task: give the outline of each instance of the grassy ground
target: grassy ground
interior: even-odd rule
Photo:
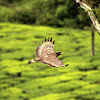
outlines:
[[[100,38],[96,32],[95,35],[95,56],[91,58],[91,32],[89,31],[85,31],[77,29],[65,28],[53,28],[45,26],[36,26],[24,25],[5,23],[1,23],[0,26],[0,100],[78,100],[76,99],[83,100],[100,100]],[[43,64],[37,62],[33,64],[28,65],[27,62],[35,57],[34,51],[41,41],[48,37],[52,37],[56,42],[55,44],[54,51],[61,51],[65,54],[59,57],[62,61],[65,64],[69,64],[69,66],[65,67],[56,68],[52,68],[47,65],[43,65]]]

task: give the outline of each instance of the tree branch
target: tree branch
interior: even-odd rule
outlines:
[[[81,0],[75,0],[77,4],[78,3],[79,3],[81,8],[82,8],[86,11],[87,11],[88,14],[94,26],[98,32],[99,36],[100,34],[100,24],[97,17],[96,16],[96,15],[93,10],[88,4]]]

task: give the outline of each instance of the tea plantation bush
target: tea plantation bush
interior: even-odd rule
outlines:
[[[93,57],[90,56],[91,44],[91,32],[89,31],[76,29],[68,28],[54,28],[46,26],[21,25],[21,24],[0,23],[0,100],[54,100],[79,100],[77,99],[86,100],[99,100],[100,98],[100,47],[99,42],[100,38],[96,32],[95,34],[95,56]],[[64,64],[68,64],[70,65],[66,67],[53,68],[47,65],[42,64],[38,62],[29,65],[26,63],[30,60],[35,58],[35,53],[34,51],[39,44],[40,43],[46,38],[49,38],[47,37],[52,37],[56,42],[54,47],[54,51],[62,51],[64,54],[58,57],[61,59]]]

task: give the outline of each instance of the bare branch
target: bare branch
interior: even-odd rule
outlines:
[[[93,11],[93,10],[88,4],[81,0],[75,0],[77,4],[78,3],[79,3],[81,8],[83,8],[88,14],[94,26],[98,32],[99,36],[100,34],[100,24],[94,12]]]

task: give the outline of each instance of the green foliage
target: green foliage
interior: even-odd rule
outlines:
[[[98,37],[98,34],[95,34],[95,44],[96,56],[92,57],[90,55],[91,37],[90,39],[91,33],[91,32],[83,30],[68,28],[55,28],[44,26],[38,26],[24,25],[5,23],[1,23],[0,26],[0,100],[54,100],[75,100],[79,99],[82,100],[92,99],[96,100],[96,99],[100,100],[100,90],[99,91],[100,85],[100,51],[100,47],[99,43],[100,37]],[[34,51],[41,41],[49,37],[53,37],[53,40],[56,40],[56,43],[54,47],[54,51],[62,51],[64,54],[59,57],[65,65],[66,64],[70,64],[67,67],[53,68],[47,65],[42,64],[38,62],[29,65],[26,63],[30,60],[35,58],[35,53]],[[99,94],[95,95],[94,94],[90,95],[90,93],[99,93]]]
[[[12,1],[7,0],[5,1],[1,1],[2,8],[1,8],[3,13],[0,12],[1,18],[1,22],[9,21],[10,22],[29,24],[45,25],[54,26],[58,26],[63,27],[61,26],[73,27],[77,27],[84,28],[84,26],[90,26],[90,21],[87,14],[80,8],[78,8],[79,4],[78,6],[73,0],[42,0],[11,0]],[[6,13],[7,10],[9,10],[13,12],[9,14],[9,12]],[[2,18],[5,16],[9,16],[5,18],[7,19],[6,20]],[[3,9],[4,8],[6,9]]]
[[[100,3],[98,8],[95,8],[95,10],[97,17],[100,23]]]
[[[15,13],[14,10],[3,6],[0,6],[0,21],[7,22],[11,21],[12,22],[15,20],[13,19],[12,19]]]
[[[45,25],[63,27],[65,26],[70,27],[74,27],[74,28],[78,27],[79,28],[83,28],[89,26],[90,26],[91,22],[86,12],[80,8],[79,7],[73,0],[72,1],[70,0],[37,0],[9,0],[1,0],[0,3],[0,22],[8,22],[21,23],[28,24]],[[100,1],[98,0],[84,0],[88,5],[92,7],[95,12],[98,19],[100,22],[100,9],[99,5]]]

